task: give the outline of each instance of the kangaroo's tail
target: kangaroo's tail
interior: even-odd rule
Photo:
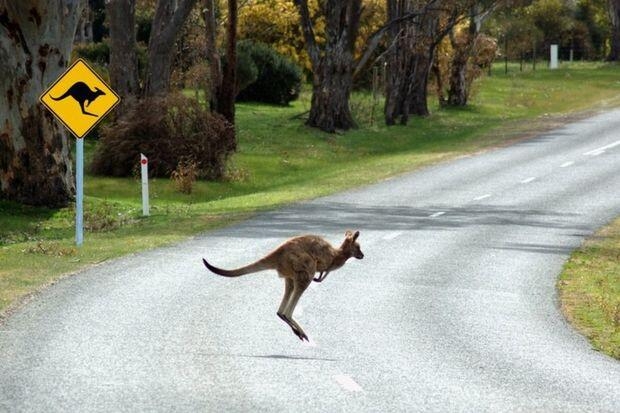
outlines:
[[[262,259],[246,266],[242,267],[232,270],[227,270],[218,268],[208,263],[206,259],[203,258],[203,262],[206,267],[211,271],[216,274],[227,277],[236,277],[248,274],[253,273],[272,268]]]
[[[70,91],[68,91],[59,97],[54,97],[50,95],[50,98],[56,101],[62,100],[63,99],[71,95]]]

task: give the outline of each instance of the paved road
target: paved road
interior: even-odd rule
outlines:
[[[620,213],[620,111],[615,110],[506,148],[443,164],[367,187],[262,215],[233,227],[201,236],[181,244],[106,263],[54,285],[0,326],[0,411],[86,411],[333,412],[428,411],[446,412],[557,411],[620,412],[620,363],[597,353],[567,325],[558,309],[555,281],[567,256],[592,231]],[[267,272],[231,279],[215,276],[202,268],[202,256],[223,267],[239,266],[259,257],[288,237],[302,233],[320,233],[337,244],[347,228],[359,229],[365,260],[351,262],[303,295],[296,316],[312,340],[304,346],[275,315],[283,289],[282,280]]]

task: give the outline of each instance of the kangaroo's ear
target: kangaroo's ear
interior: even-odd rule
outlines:
[[[354,235],[351,231],[347,230],[345,233],[345,238],[350,238],[354,236]]]
[[[360,233],[361,232],[357,231],[353,234],[353,241],[357,240],[358,236],[359,238]]]

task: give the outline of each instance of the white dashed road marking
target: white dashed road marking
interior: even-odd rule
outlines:
[[[475,198],[473,200],[477,201],[485,199],[491,197],[491,194],[484,194],[486,195],[482,195]]]
[[[584,153],[583,155],[590,156],[597,156],[603,153],[608,149],[610,149],[620,145],[620,141],[617,141],[602,147],[594,149],[590,151]]]
[[[521,181],[522,184],[526,184],[531,182],[537,179],[535,178],[537,177],[531,177],[526,179],[525,179]]]
[[[334,380],[344,389],[348,391],[355,392],[360,392],[364,390],[349,376],[343,374],[339,374],[334,376]]]
[[[574,164],[574,161],[568,161],[559,166],[562,168],[564,168],[570,166]]]
[[[432,218],[436,218],[445,214],[446,212],[441,211],[430,215],[429,217]]]

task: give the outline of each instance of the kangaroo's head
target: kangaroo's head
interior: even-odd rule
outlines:
[[[98,88],[96,86],[95,89],[94,96],[96,97],[101,95],[105,95],[105,92],[104,92]]]
[[[358,259],[363,259],[364,255],[361,250],[359,243],[356,241],[359,236],[359,230],[354,233],[350,231],[345,232],[345,239],[341,247],[342,251],[349,257],[354,257]]]

